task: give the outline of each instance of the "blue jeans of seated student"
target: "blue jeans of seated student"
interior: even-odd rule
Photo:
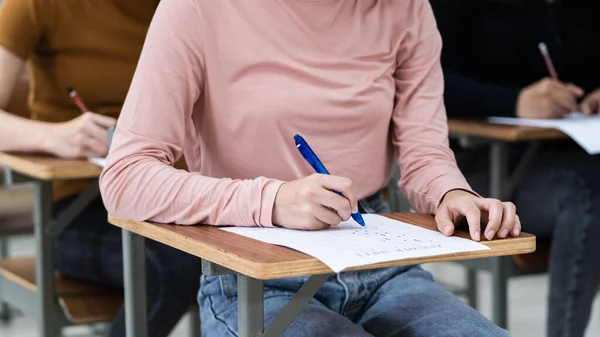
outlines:
[[[583,337],[590,317],[591,308],[600,283],[600,268],[597,263],[600,256],[600,186],[600,155],[590,156],[573,142],[546,143],[526,172],[510,199],[515,203],[524,231],[534,234],[540,238],[552,238],[549,266],[550,284],[547,329],[547,337]],[[481,194],[486,195],[489,190],[489,162],[486,148],[456,151],[458,163],[473,188]],[[511,148],[510,161],[514,164],[522,150],[519,146]]]
[[[123,264],[121,230],[107,223],[107,213],[99,197],[84,210],[58,239],[55,250],[56,266],[63,276],[92,283],[123,288]],[[194,302],[201,271],[200,259],[152,240],[146,240],[146,260],[148,337],[166,337]],[[121,310],[111,325],[110,337],[125,337],[125,320],[124,309]],[[72,199],[62,201],[55,205],[54,212],[58,213],[65,209]]]
[[[330,277],[288,328],[283,336],[290,337],[300,336],[307,337],[366,337],[370,336],[387,337],[507,337],[509,333],[496,326],[479,313],[434,282],[430,274],[417,266],[400,267],[340,273]],[[232,275],[214,277],[203,276],[198,297],[202,324],[202,334],[207,337],[238,336],[237,287],[236,277]],[[300,277],[285,279],[264,281],[264,306],[265,328],[275,318],[309,277]],[[390,211],[379,193],[365,200],[370,209],[360,209],[363,213],[382,213]]]

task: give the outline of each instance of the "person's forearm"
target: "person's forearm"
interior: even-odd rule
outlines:
[[[132,114],[125,114],[125,120],[116,130],[106,166],[100,178],[100,187],[105,207],[111,214],[125,218],[137,220],[148,220],[164,223],[174,223],[184,225],[204,224],[211,225],[254,226],[273,227],[272,214],[275,197],[283,181],[261,177],[250,180],[241,180],[222,178],[214,178],[191,172],[175,169],[170,164],[175,160],[167,153],[165,144],[135,134],[127,129]]]
[[[520,89],[516,88],[501,86],[477,81],[451,70],[445,69],[444,73],[445,81],[445,92],[444,96],[448,117],[453,118],[485,118],[495,116],[510,117],[514,117]]]
[[[0,151],[31,152],[48,152],[48,144],[47,140],[49,131],[51,124],[27,119],[9,113],[4,110],[0,109]]]

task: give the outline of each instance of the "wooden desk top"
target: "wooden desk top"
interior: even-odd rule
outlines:
[[[210,226],[183,226],[142,222],[122,219],[109,215],[109,223],[151,239],[165,244],[251,277],[263,280],[320,274],[333,273],[331,269],[315,258],[291,249],[261,242]],[[354,270],[457,260],[521,254],[535,252],[536,244],[535,236],[524,233],[520,237],[481,242],[492,250],[442,255],[422,258],[415,258],[376,264],[348,269]],[[433,216],[409,213],[393,213],[385,216],[433,230],[437,230]],[[457,232],[457,236],[468,237],[468,232]]]
[[[8,167],[17,172],[40,180],[62,180],[77,179],[96,178],[100,175],[102,168],[85,160],[81,160],[61,159],[49,156],[40,155],[18,154],[0,152],[0,166]]]
[[[520,141],[547,140],[567,138],[567,136],[559,130],[548,128],[543,128],[524,126],[494,124],[481,120],[455,120],[453,119],[448,121],[449,131],[451,135],[462,135],[486,139],[517,142]]]

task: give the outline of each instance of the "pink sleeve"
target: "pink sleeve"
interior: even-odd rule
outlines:
[[[108,163],[100,178],[100,184],[103,200],[109,213],[122,217],[138,220],[151,220],[164,223],[251,226],[272,226],[271,217],[275,196],[282,182],[261,177],[253,180],[216,179],[172,168],[172,164],[181,156],[186,130],[192,127],[192,111],[202,92],[204,67],[203,50],[202,17],[190,0],[161,1],[153,19],[139,63],[119,120],[108,159]]]
[[[457,167],[453,153],[449,147],[447,121],[443,99],[443,75],[440,62],[442,44],[430,4],[426,1],[421,1],[418,10],[417,27],[408,36],[399,51],[397,68],[395,73],[396,89],[396,104],[393,116],[394,130],[394,145],[399,154],[398,162],[401,174],[399,185],[412,206],[419,212],[435,213],[443,196],[452,189],[472,190]]]

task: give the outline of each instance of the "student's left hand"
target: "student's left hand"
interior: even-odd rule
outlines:
[[[466,191],[460,190],[450,190],[444,197],[437,211],[435,218],[438,228],[444,235],[449,236],[454,233],[456,223],[461,219],[466,217],[469,227],[471,238],[475,241],[480,241],[481,221],[488,221],[484,235],[488,240],[492,240],[496,234],[501,238],[506,238],[509,234],[516,237],[520,234],[521,228],[521,224],[514,204],[510,202],[502,202],[496,199],[478,197]]]
[[[596,114],[600,114],[600,89],[597,89],[597,90],[593,92],[586,96],[582,102],[579,107],[580,111],[586,115]]]

